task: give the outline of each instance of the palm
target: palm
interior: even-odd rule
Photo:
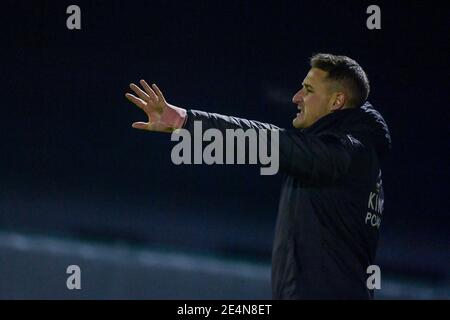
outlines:
[[[155,84],[152,85],[153,89],[142,79],[140,83],[144,91],[135,84],[130,84],[130,87],[137,96],[127,93],[126,95],[127,99],[143,110],[147,114],[148,122],[137,122],[133,123],[133,128],[154,131],[164,131],[168,132],[173,131],[169,123],[164,122],[164,111],[167,109],[168,105],[162,93]]]

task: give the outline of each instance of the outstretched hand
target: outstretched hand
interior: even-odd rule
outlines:
[[[151,88],[144,79],[139,81],[143,89],[133,83],[130,84],[130,88],[136,95],[126,93],[126,98],[145,112],[148,118],[148,122],[136,122],[132,124],[133,128],[142,130],[162,132],[171,132],[182,127],[187,116],[187,112],[185,109],[174,106],[167,103],[162,93],[154,83]]]

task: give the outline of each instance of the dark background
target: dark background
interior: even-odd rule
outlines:
[[[260,176],[258,167],[251,166],[174,166],[169,158],[173,144],[167,134],[139,132],[131,128],[131,122],[146,120],[144,113],[125,99],[129,84],[143,78],[158,84],[171,104],[268,122],[284,127],[290,126],[296,111],[291,99],[308,71],[308,57],[320,51],[347,55],[358,61],[368,73],[372,89],[369,99],[384,116],[391,130],[393,149],[384,167],[383,176],[386,197],[377,262],[386,274],[440,286],[450,284],[448,192],[448,42],[448,15],[438,4],[420,1],[361,2],[345,1],[77,1],[82,13],[82,31],[69,31],[66,27],[66,9],[72,1],[5,1],[3,5],[1,24],[1,80],[0,229],[6,232],[78,239],[99,243],[123,243],[133,246],[218,255],[228,258],[269,263],[280,187],[280,176]],[[368,30],[366,9],[371,3],[381,6],[382,30]]]

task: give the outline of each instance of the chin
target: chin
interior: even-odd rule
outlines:
[[[300,121],[296,118],[292,121],[293,127],[295,127],[297,129],[303,129],[305,128],[304,123],[304,121]]]

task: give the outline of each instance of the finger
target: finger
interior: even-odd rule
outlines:
[[[131,94],[127,93],[125,95],[128,100],[133,103],[140,108],[144,110],[146,105],[145,101],[141,100],[143,99],[138,98],[135,96]]]
[[[148,101],[150,97],[142,90],[136,85],[133,82],[130,86],[131,90],[139,96],[139,98],[140,98],[145,101]]]
[[[156,84],[153,84],[152,86],[156,93],[159,98],[163,101],[165,101],[165,99],[162,93],[159,88],[158,88]]]
[[[158,101],[158,98],[154,91],[151,88],[147,83],[145,80],[140,80],[140,83],[143,87],[146,92],[154,101]]]
[[[149,130],[149,125],[148,123],[140,122],[136,122],[132,124],[132,127],[136,129],[143,130]]]

